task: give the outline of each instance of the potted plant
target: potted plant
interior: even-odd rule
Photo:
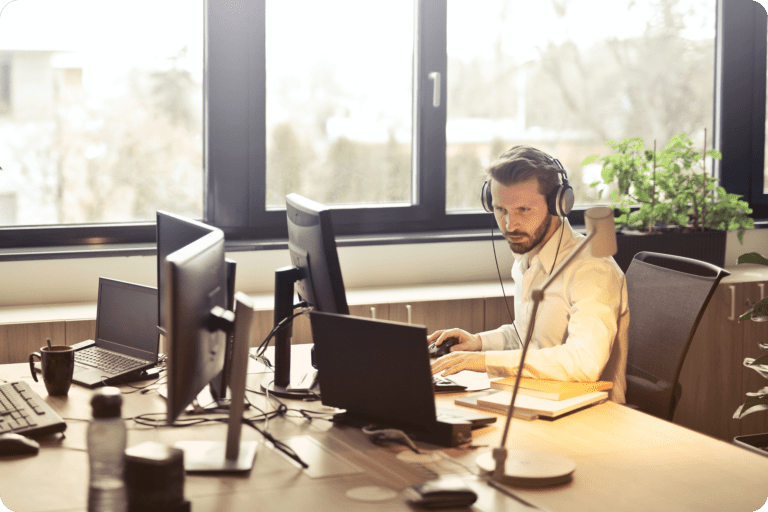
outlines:
[[[757,391],[748,392],[744,403],[735,412],[733,418],[740,419],[749,414],[762,411],[768,409],[768,386]],[[768,433],[739,436],[734,438],[734,443],[751,449],[768,456]],[[757,322],[763,322],[768,321],[768,296],[753,305],[751,309],[739,317],[739,321],[751,320]],[[745,357],[744,366],[753,369],[764,378],[768,378],[768,354],[755,359]],[[738,258],[738,264],[750,263],[768,266],[768,259],[755,252],[742,255]],[[768,350],[768,341],[758,344],[763,349]]]
[[[713,149],[700,153],[694,150],[692,142],[684,133],[673,137],[662,151],[646,150],[642,138],[630,138],[620,142],[610,141],[605,144],[615,151],[607,156],[593,155],[585,159],[581,165],[602,161],[601,180],[591,183],[591,187],[605,186],[598,192],[601,198],[604,188],[611,188],[612,205],[618,212],[616,223],[619,229],[617,262],[625,271],[635,253],[644,250],[686,256],[724,266],[726,232],[737,229],[740,243],[745,230],[754,227],[749,205],[736,194],[731,194],[716,184],[717,180],[706,173],[705,158],[721,159],[721,154]]]

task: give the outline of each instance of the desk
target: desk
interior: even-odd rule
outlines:
[[[553,511],[651,510],[656,511],[757,511],[768,499],[768,458],[613,403],[605,403],[557,420],[512,421],[508,442],[510,447],[532,449],[569,456],[578,465],[571,483],[559,487],[535,490],[515,489],[515,495],[543,509]],[[348,489],[371,485],[385,486],[398,490],[433,478],[435,474],[462,474],[480,496],[473,510],[486,512],[532,510],[475,479],[468,470],[476,471],[474,460],[479,452],[490,448],[466,449],[441,449],[428,445],[421,446],[445,454],[439,462],[416,466],[397,459],[401,446],[381,447],[372,444],[359,430],[332,426],[328,421],[282,418],[269,421],[269,430],[277,439],[310,438],[362,472],[315,479],[266,443],[260,446],[252,472],[242,476],[186,475],[184,496],[192,502],[193,512],[254,510],[275,511],[327,511],[350,510],[383,511],[414,510],[400,498],[377,504],[356,503],[345,496]],[[43,384],[31,381],[27,364],[0,365],[0,378],[7,380],[25,379],[68,422],[65,439],[54,436],[41,440],[42,449],[37,456],[0,459],[0,499],[14,512],[51,511],[81,511],[86,509],[88,470],[85,434],[90,412],[90,390],[73,385],[67,398],[48,397]],[[128,421],[128,447],[150,440],[171,444],[177,440],[224,439],[225,424],[178,428],[146,429]],[[165,412],[165,402],[156,392],[124,394],[123,417],[132,417],[150,412]],[[480,445],[497,445],[504,425],[501,416],[497,424],[474,432],[473,443]],[[320,411],[326,409],[319,403],[284,401],[291,406]],[[244,425],[243,438],[260,439],[260,434]],[[249,388],[254,390],[264,374],[250,374]],[[451,405],[455,394],[437,397],[440,405]],[[264,397],[249,392],[252,402],[264,407]]]

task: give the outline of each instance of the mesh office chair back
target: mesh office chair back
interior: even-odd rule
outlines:
[[[626,403],[646,413],[671,421],[677,404],[682,392],[678,379],[688,348],[705,309],[721,279],[730,273],[721,268],[705,262],[683,257],[641,251],[633,259],[626,273],[626,278],[630,313]]]

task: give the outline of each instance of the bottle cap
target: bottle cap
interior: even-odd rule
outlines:
[[[121,417],[121,412],[122,398],[119,389],[112,387],[104,387],[94,392],[91,400],[92,412],[94,418],[102,418]]]

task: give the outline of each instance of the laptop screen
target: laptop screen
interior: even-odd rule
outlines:
[[[100,347],[138,358],[156,362],[158,349],[157,314],[157,288],[101,278],[99,282],[96,330],[96,345]]]
[[[427,431],[436,424],[436,412],[427,344],[427,327],[317,312],[310,314],[321,395],[324,405],[346,409],[347,415],[402,428]]]

